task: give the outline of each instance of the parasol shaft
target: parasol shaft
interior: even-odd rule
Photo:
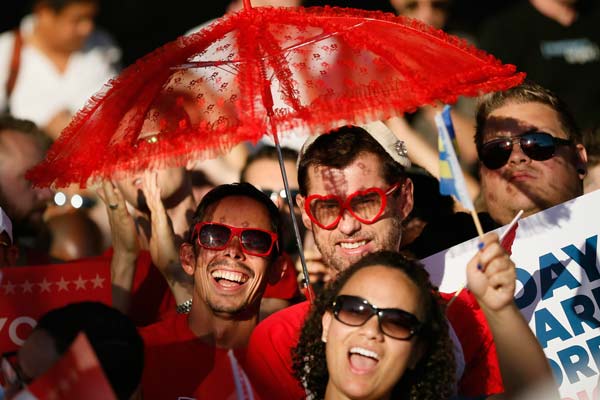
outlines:
[[[272,125],[273,137],[277,151],[278,159],[283,180],[285,193],[286,193],[286,199],[288,203],[291,218],[300,257],[304,279],[304,284],[306,288],[308,300],[312,304],[314,299],[310,283],[308,271],[303,247],[302,240],[294,210],[294,199],[292,199],[282,153],[277,133]]]
[[[252,0],[243,0],[243,4],[244,10],[248,11],[249,10],[252,8],[251,1]]]

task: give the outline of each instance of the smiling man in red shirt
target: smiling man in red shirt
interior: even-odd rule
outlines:
[[[279,247],[278,243],[279,213],[273,202],[264,194],[249,184],[220,185],[207,193],[196,210],[190,240],[180,247],[180,258],[184,272],[193,277],[194,283],[190,314],[180,314],[142,329],[141,333],[145,343],[145,367],[142,383],[143,399],[213,398],[224,399],[235,394],[238,399],[251,398],[253,390],[243,370],[245,350],[250,334],[257,322],[261,298],[268,283],[276,283],[282,274],[278,265]]]

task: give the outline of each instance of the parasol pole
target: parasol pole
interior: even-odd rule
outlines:
[[[243,6],[245,11],[247,11],[253,8],[251,4],[251,0],[243,0]]]
[[[270,87],[270,83],[266,76],[265,66],[261,63],[260,68],[260,72],[262,76],[263,83],[262,88],[262,100],[268,117],[270,128],[274,141],[277,152],[278,160],[283,180],[285,192],[297,244],[302,267],[302,271],[304,276],[304,286],[306,289],[308,301],[313,304],[314,296],[310,283],[308,271],[303,248],[301,235],[299,230],[299,226],[294,211],[294,199],[292,199],[280,144],[274,120],[274,114],[273,107],[274,103]],[[248,2],[251,0],[244,0],[244,3]]]
[[[296,241],[298,248],[304,277],[303,281],[307,292],[307,297],[311,304],[313,303],[313,293],[310,284],[309,277],[302,241],[297,219],[296,218],[294,210],[294,200],[291,195],[286,170],[284,164],[283,156],[277,133],[273,124],[271,121],[271,128],[273,135],[275,146],[277,150],[278,160],[284,184],[284,189],[286,194],[286,198],[289,208],[295,235]]]

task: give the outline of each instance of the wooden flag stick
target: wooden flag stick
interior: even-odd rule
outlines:
[[[484,234],[477,214],[473,209],[472,209],[471,215],[475,224],[480,239],[482,242]],[[521,210],[514,218],[509,224],[507,229],[504,233],[500,239],[501,242],[505,235],[509,232],[512,228],[517,222],[523,214],[523,210]],[[447,309],[453,303],[463,290],[466,286],[466,282],[461,285],[461,286],[455,293],[447,304]]]

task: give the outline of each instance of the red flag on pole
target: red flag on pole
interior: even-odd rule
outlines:
[[[80,332],[70,347],[56,363],[47,371],[28,385],[26,390],[17,395],[16,399],[59,400],[73,400],[77,399],[96,400],[116,400],[116,397],[85,334]]]

